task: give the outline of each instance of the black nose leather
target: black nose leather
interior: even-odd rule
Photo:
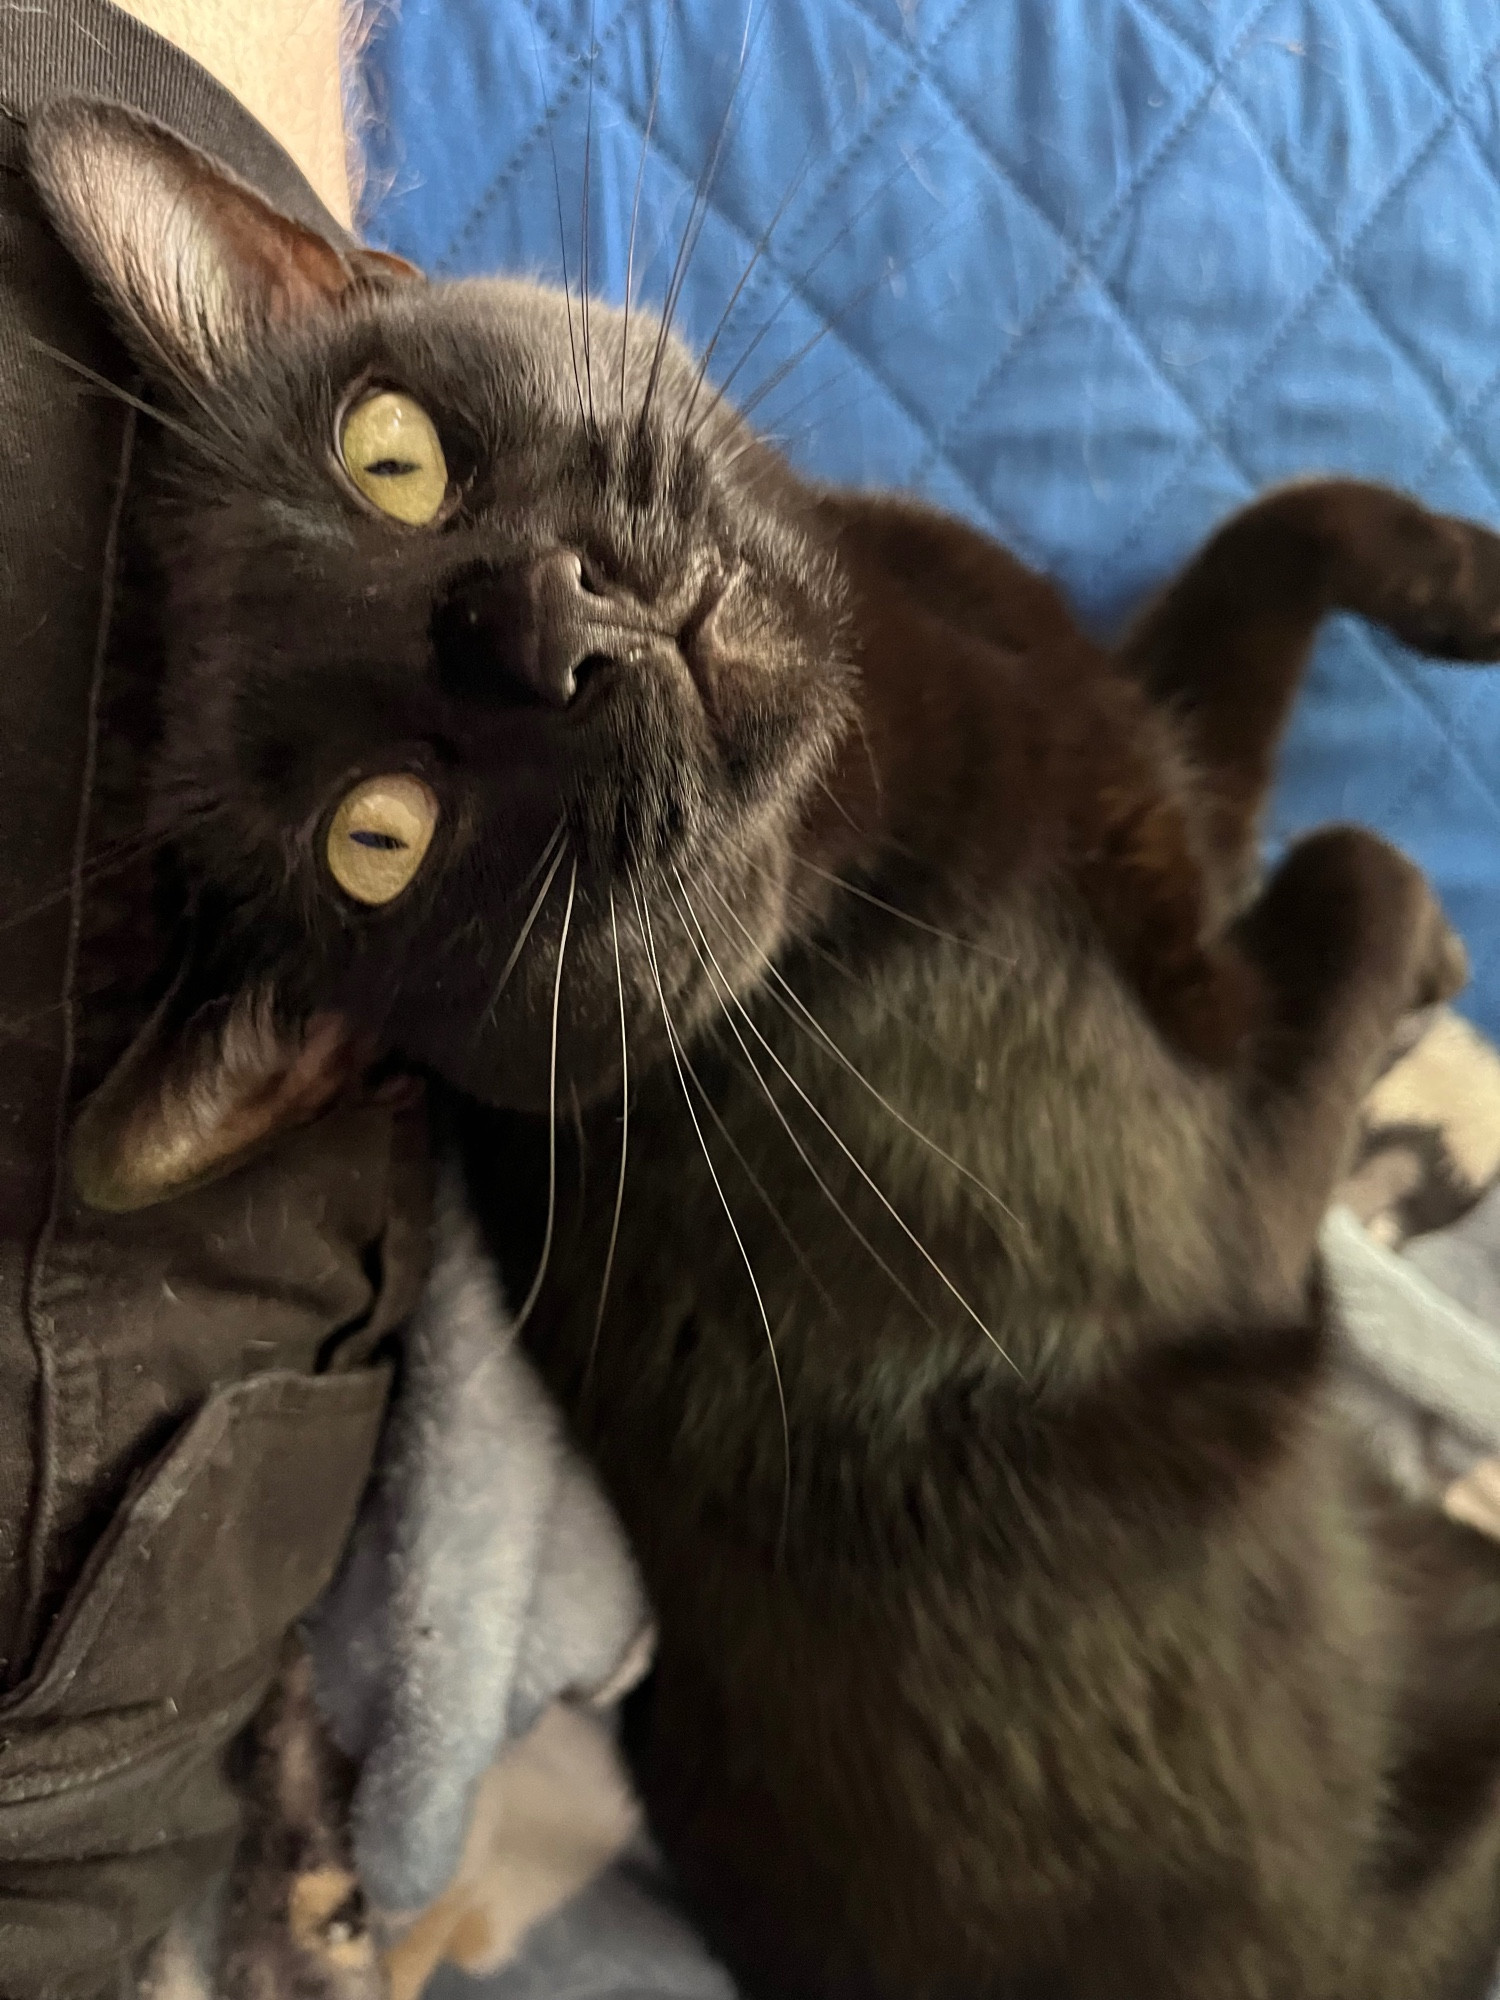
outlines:
[[[561,548],[519,566],[469,571],[457,580],[434,619],[433,639],[439,676],[449,693],[494,705],[538,704],[565,709],[591,674],[620,660],[639,617],[631,603],[590,589],[579,555]]]

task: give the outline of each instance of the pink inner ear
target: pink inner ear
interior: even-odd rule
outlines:
[[[222,1040],[220,1072],[192,1075],[183,1099],[192,1103],[201,1121],[199,1148],[205,1168],[231,1162],[265,1143],[278,1132],[309,1123],[327,1109],[370,1066],[376,1052],[374,1041],[335,1012],[313,1015],[297,1041],[280,1037],[252,1009],[230,1024]]]
[[[342,258],[319,238],[310,235],[291,242],[282,261],[279,283],[274,278],[269,290],[270,315],[274,319],[293,318],[337,298],[350,287],[351,275]]]
[[[124,331],[153,363],[165,360],[172,375],[213,376],[245,356],[260,330],[328,310],[354,287],[387,286],[421,276],[400,258],[351,246],[346,252],[276,209],[217,162],[153,120],[115,105],[66,96],[40,108],[28,126],[32,173],[50,216],[91,276],[117,308]]]
[[[326,1013],[312,1017],[299,1049],[284,1069],[269,1076],[261,1093],[245,1100],[241,1112],[248,1118],[253,1138],[278,1128],[305,1123],[328,1106],[374,1059],[374,1044],[369,1038],[355,1032],[341,1015]]]
[[[418,267],[403,257],[387,251],[362,246],[354,252],[351,260],[360,275],[390,279],[402,282],[426,283],[425,275]]]
[[[284,323],[330,305],[357,283],[424,282],[421,271],[395,254],[359,247],[346,257],[316,233],[267,209],[259,212],[255,199],[230,188],[219,219],[223,241],[265,302],[269,320]]]
[[[297,1030],[281,1032],[263,996],[246,996],[227,1017],[200,1019],[169,1041],[170,1009],[159,1011],[94,1097],[82,1109],[74,1129],[73,1158],[75,1187],[86,1205],[115,1211],[145,1207],[222,1175],[282,1132],[313,1121],[356,1083],[378,1053],[374,1040],[335,1013],[321,1013]]]
[[[332,303],[356,281],[347,261],[324,238],[264,206],[254,196],[221,182],[208,188],[205,205],[217,210],[216,221],[222,244],[239,265],[248,288],[262,296],[270,320],[290,321]]]

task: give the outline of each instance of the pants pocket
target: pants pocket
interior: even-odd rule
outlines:
[[[371,1465],[388,1389],[388,1371],[377,1369],[334,1375],[265,1374],[214,1392],[123,1502],[56,1620],[29,1678],[0,1704],[0,1993],[8,2000],[98,1992],[166,1923],[207,1866],[227,1857],[237,1829],[238,1804],[225,1770],[225,1749],[259,1704],[275,1666],[282,1636],[326,1585],[341,1554]]]

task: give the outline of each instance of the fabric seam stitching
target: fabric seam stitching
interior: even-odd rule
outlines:
[[[69,917],[62,978],[62,1049],[53,1119],[53,1172],[48,1208],[31,1253],[25,1293],[25,1319],[38,1370],[38,1444],[28,1536],[26,1597],[14,1667],[23,1665],[35,1645],[45,1582],[46,1550],[58,1486],[55,1327],[43,1297],[48,1260],[56,1241],[67,1182],[66,1140],[77,1052],[77,980],[82,939],[85,863],[94,803],[104,671],[117,585],[119,540],[136,429],[136,412],[127,408],[122,428],[115,487],[108,516],[101,562],[101,599],[91,668],[79,802],[69,874]]]

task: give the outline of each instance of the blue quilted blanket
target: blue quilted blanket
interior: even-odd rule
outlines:
[[[1489,0],[565,0],[404,0],[378,24],[366,61],[376,115],[367,220],[371,235],[440,273],[522,268],[623,297],[637,187],[633,283],[659,301],[679,275],[678,323],[798,460],[826,477],[914,488],[976,520],[1059,578],[1088,622],[1103,628],[1196,545],[1217,518],[1267,481],[1340,468],[1398,482],[1445,508],[1500,520],[1500,10]],[[1275,832],[1342,815],[1378,825],[1428,866],[1471,947],[1473,1016],[1500,1034],[1500,672],[1436,669],[1363,629],[1341,623],[1323,642],[1286,754]]]

